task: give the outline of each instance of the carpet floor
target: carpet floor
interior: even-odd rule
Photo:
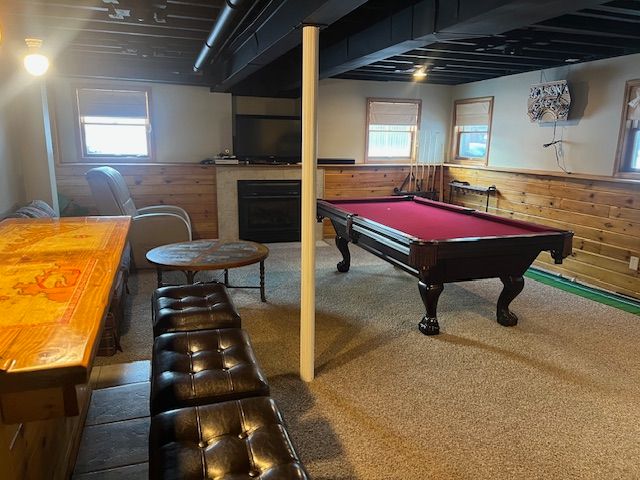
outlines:
[[[446,285],[438,306],[441,335],[427,338],[416,329],[424,310],[414,278],[354,246],[350,273],[340,275],[334,267],[341,255],[329,244],[317,249],[316,380],[307,384],[299,379],[299,244],[273,244],[266,263],[267,303],[260,303],[258,290],[232,289],[231,293],[263,367],[301,457],[313,478],[330,480],[365,479],[640,479],[640,317],[529,279],[510,307],[520,318],[518,326],[506,329],[495,322],[495,305],[502,285],[498,279]],[[145,271],[133,276],[121,353],[97,360],[99,365],[151,358],[150,296],[155,286],[155,272]],[[257,284],[257,264],[230,271],[231,284]],[[182,276],[174,272],[171,277],[178,283]]]

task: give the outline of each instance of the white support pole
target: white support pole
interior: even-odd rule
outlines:
[[[317,149],[317,100],[318,82],[319,30],[318,26],[303,26],[302,94],[302,181],[301,256],[300,353],[300,376],[303,381],[310,382],[314,379],[315,329],[315,269],[316,187]]]

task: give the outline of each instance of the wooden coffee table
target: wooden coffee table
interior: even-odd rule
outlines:
[[[158,287],[163,287],[162,276],[163,270],[180,270],[184,272],[188,283],[192,284],[197,272],[205,270],[224,270],[224,285],[230,288],[260,288],[261,301],[266,302],[264,278],[264,261],[267,257],[269,252],[267,247],[259,243],[241,240],[228,242],[216,240],[196,240],[192,241],[170,244],[157,247],[147,252],[146,257],[148,261],[156,266],[157,271]],[[235,286],[229,285],[228,269],[249,265],[259,263],[260,277],[260,286]]]

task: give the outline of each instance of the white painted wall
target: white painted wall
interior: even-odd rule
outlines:
[[[399,82],[383,82],[327,79],[319,82],[318,134],[318,157],[323,158],[354,158],[357,163],[363,163],[365,154],[366,102],[368,97],[422,99],[421,139],[439,133],[439,144],[447,146],[452,104],[450,87],[445,86]]]
[[[49,127],[42,87],[44,79],[37,79],[29,75],[18,65],[2,74],[0,93],[0,213],[6,213],[19,205],[35,199],[44,200],[55,209],[57,208],[57,191],[53,174],[53,146],[47,133]],[[4,57],[9,63],[14,59]]]
[[[577,173],[610,176],[613,172],[618,138],[625,86],[627,80],[640,78],[640,54],[556,68],[532,72],[462,85],[453,88],[453,99],[459,99],[484,96],[494,96],[493,124],[488,166],[509,168],[554,171],[561,171],[557,164],[553,148],[543,148],[542,144],[550,142],[553,135],[553,125],[542,126],[530,122],[527,113],[527,100],[530,84],[540,83],[541,79],[548,81],[563,79],[568,79],[572,100],[569,121],[557,125],[557,138],[562,137],[565,163],[568,170]]]
[[[55,99],[59,144],[62,163],[70,163],[79,162],[77,121],[74,109],[74,93],[77,86],[105,86],[113,89],[144,87],[151,89],[150,108],[157,163],[187,162],[194,163],[215,155],[232,146],[231,94],[211,93],[208,88],[203,87],[133,82],[74,80],[60,78],[53,81],[51,96]]]
[[[24,187],[19,157],[15,152],[15,139],[12,138],[12,127],[10,124],[10,113],[8,108],[0,108],[0,219],[5,214],[10,212],[17,206],[25,201]]]
[[[29,84],[21,93],[17,101],[20,107],[16,111],[13,119],[15,138],[18,142],[15,149],[19,155],[24,181],[25,194],[27,201],[38,199],[45,201],[56,211],[58,211],[58,198],[54,163],[52,134],[46,94],[42,80],[37,80]]]

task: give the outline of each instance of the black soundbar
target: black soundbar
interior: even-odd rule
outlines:
[[[341,165],[350,164],[355,164],[355,159],[335,158],[318,158],[317,160],[317,164],[320,165],[343,164]]]

